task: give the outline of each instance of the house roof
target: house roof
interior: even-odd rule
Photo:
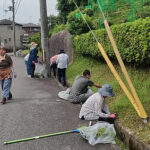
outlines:
[[[13,23],[13,21],[6,19],[2,19],[4,20],[0,20],[0,25],[12,25]],[[17,25],[22,26],[22,25],[18,23],[14,23]]]
[[[40,25],[38,25],[33,23],[29,23],[27,24],[23,24],[23,28],[28,27],[36,27],[40,28]]]

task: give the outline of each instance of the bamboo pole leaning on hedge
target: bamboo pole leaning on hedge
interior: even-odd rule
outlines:
[[[116,78],[124,92],[125,93],[132,104],[140,117],[143,118],[143,113],[141,113],[141,111],[139,107],[135,101],[133,97],[130,93],[126,86],[123,82],[116,70],[111,62],[102,46],[98,41],[98,47],[107,64],[115,78]]]
[[[143,118],[147,118],[147,115],[138,96],[136,91],[130,78],[127,71],[125,66],[123,62],[119,52],[115,41],[113,37],[112,33],[108,24],[107,20],[104,20],[104,24],[109,38],[113,48],[118,61],[120,65],[122,71],[131,90],[131,92],[135,100],[135,101],[137,104],[139,108],[140,112],[140,117]]]

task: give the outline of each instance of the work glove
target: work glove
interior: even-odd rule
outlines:
[[[111,114],[107,117],[110,118],[116,118],[116,115],[115,114]]]

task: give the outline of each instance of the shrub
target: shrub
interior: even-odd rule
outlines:
[[[56,33],[57,33],[63,30],[67,29],[67,25],[62,24],[60,25],[56,25],[53,30],[50,30],[49,33],[49,37]]]
[[[77,10],[76,10],[72,12],[68,15],[67,20],[68,18],[68,30],[69,30],[71,34],[76,35],[83,34],[81,33],[86,33],[90,30],[89,29],[86,24],[81,15],[78,17],[76,17],[76,14],[80,12]],[[91,17],[87,16],[89,15],[83,14],[86,20],[92,29],[95,29],[94,25],[93,25]]]
[[[149,65],[150,63],[150,19],[149,17],[145,19],[140,19],[134,22],[130,23],[126,23],[118,25],[111,26],[111,30],[115,39],[117,45],[123,60],[126,62],[138,65],[144,64],[145,65]],[[95,58],[100,58],[102,57],[100,53],[95,40],[90,31],[89,33],[80,35],[81,36],[75,36],[73,42],[75,51],[78,53],[83,54],[90,55]],[[114,53],[107,34],[104,28],[100,30],[95,30],[94,32],[99,41],[103,46],[108,55],[111,59],[115,59],[115,55]]]

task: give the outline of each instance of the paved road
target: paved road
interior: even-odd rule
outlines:
[[[13,80],[12,92],[14,99],[5,105],[0,105],[0,150],[120,150],[118,146],[109,144],[103,145],[105,144],[99,144],[95,146],[92,146],[78,134],[71,134],[52,137],[46,138],[25,142],[8,145],[3,145],[3,141],[13,140],[21,138],[36,136],[46,134],[73,129],[84,125],[88,125],[88,122],[79,120],[78,116],[81,105],[75,105],[65,101],[58,101],[57,93],[62,90],[55,80],[51,79],[32,79],[26,77],[24,63],[22,58],[14,58],[14,62],[18,77]]]

